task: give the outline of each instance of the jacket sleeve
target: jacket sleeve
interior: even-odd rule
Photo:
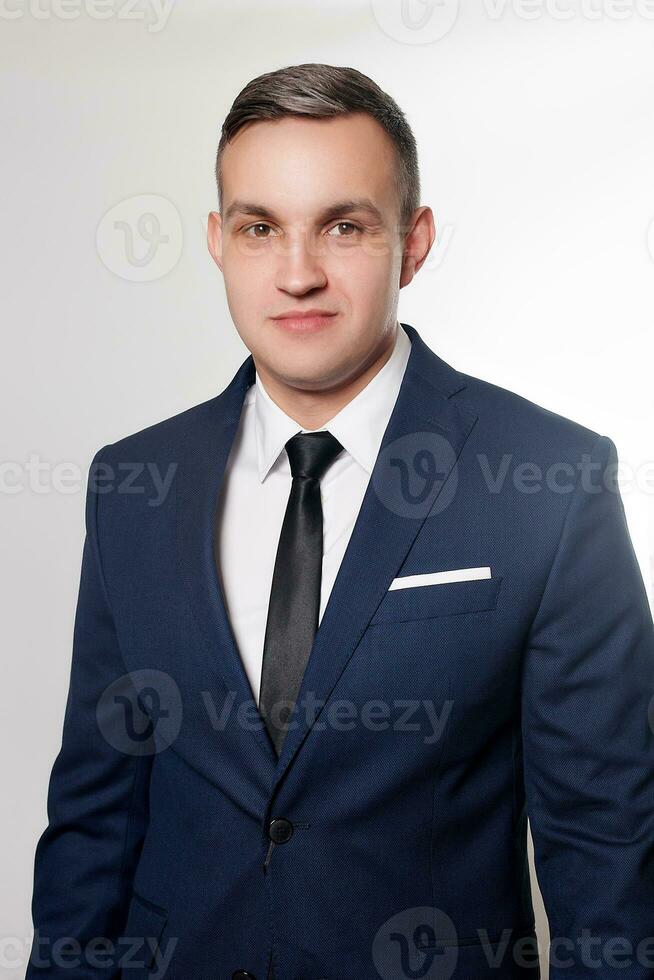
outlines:
[[[654,627],[643,579],[635,556],[616,479],[617,449],[608,437],[600,436],[589,456],[596,469],[580,470],[551,569],[525,648],[522,683],[522,732],[526,801],[534,845],[536,871],[550,926],[550,980],[621,977],[625,980],[654,979],[654,743],[652,705],[654,690]]]
[[[131,882],[147,825],[147,793],[152,755],[131,753],[120,741],[118,712],[125,706],[112,694],[129,684],[104,581],[98,539],[98,507],[104,496],[96,491],[94,475],[106,446],[94,455],[86,487],[85,536],[73,637],[72,661],[61,743],[51,771],[47,797],[47,826],[36,844],[32,906],[34,937],[25,979],[112,980],[120,975],[120,959],[127,949],[116,942],[126,918]]]

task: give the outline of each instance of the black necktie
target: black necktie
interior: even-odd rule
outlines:
[[[273,575],[264,643],[259,706],[279,756],[318,625],[320,603],[323,547],[323,521],[320,479],[343,448],[336,438],[327,431],[297,433],[285,445],[291,468],[292,484],[280,534]]]

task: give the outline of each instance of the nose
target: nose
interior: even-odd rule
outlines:
[[[299,296],[323,287],[327,284],[327,277],[322,259],[322,255],[310,236],[300,235],[285,243],[279,253],[276,274],[276,287],[291,295]]]

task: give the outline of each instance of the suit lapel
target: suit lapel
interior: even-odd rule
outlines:
[[[188,432],[180,453],[181,457],[176,481],[177,503],[177,542],[181,573],[188,599],[203,640],[203,658],[191,668],[198,673],[192,690],[199,692],[206,689],[207,668],[211,677],[223,683],[230,697],[235,698],[230,711],[237,712],[242,704],[250,705],[246,717],[251,720],[255,712],[257,724],[244,726],[248,739],[251,733],[257,753],[255,759],[262,767],[268,784],[278,758],[267,730],[256,710],[256,701],[233,634],[215,562],[214,539],[216,506],[223,483],[228,456],[238,428],[243,402],[248,388],[255,380],[254,360],[249,356],[243,363],[229,385],[219,396],[199,406],[200,418],[190,412]],[[239,739],[244,737],[240,727],[232,726]]]

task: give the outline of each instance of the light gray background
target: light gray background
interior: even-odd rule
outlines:
[[[314,60],[355,66],[374,77],[405,109],[419,141],[424,201],[434,207],[438,228],[438,245],[415,281],[401,293],[400,318],[415,325],[433,349],[457,368],[508,388],[612,437],[621,453],[623,501],[650,597],[653,542],[652,386],[654,291],[654,128],[652,124],[654,4],[627,0],[536,2],[404,3],[399,0],[283,3],[147,2],[128,8],[124,0],[0,0],[0,117],[4,147],[0,160],[2,194],[3,356],[1,361],[3,676],[1,691],[4,786],[0,974],[22,978],[31,939],[30,903],[34,846],[45,825],[46,782],[60,742],[84,527],[83,498],[87,467],[97,448],[219,393],[247,354],[229,319],[221,278],[205,247],[205,214],[217,206],[212,167],[222,120],[239,88],[252,76],[282,65]],[[546,920],[537,894],[539,937],[546,943]]]

